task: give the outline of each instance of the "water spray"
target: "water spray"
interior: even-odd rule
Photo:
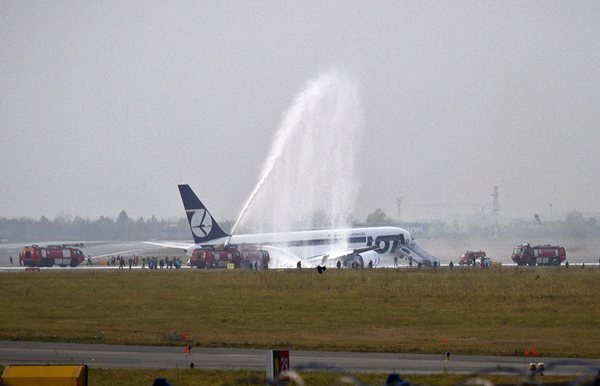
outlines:
[[[358,187],[357,178],[355,178],[355,155],[362,135],[363,117],[356,86],[349,77],[337,71],[329,71],[308,83],[304,91],[297,95],[294,105],[287,113],[277,133],[270,153],[265,162],[258,182],[245,204],[232,229],[232,235],[244,217],[254,210],[262,219],[269,218],[265,214],[270,213],[272,224],[277,224],[289,231],[294,222],[302,221],[307,222],[308,210],[321,210],[331,222],[343,222],[343,218],[353,206]]]

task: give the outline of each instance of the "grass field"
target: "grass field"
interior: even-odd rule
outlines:
[[[154,270],[71,270],[0,274],[2,285],[0,339],[12,339],[115,344],[181,345],[183,332],[194,346],[272,348],[419,353],[439,353],[448,350],[456,354],[522,355],[524,349],[534,349],[542,356],[599,357],[600,351],[600,268],[533,268],[515,267],[496,269],[426,269],[328,270],[320,276],[315,270],[257,271]]]

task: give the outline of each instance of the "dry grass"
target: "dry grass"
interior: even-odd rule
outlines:
[[[321,276],[315,270],[259,271],[150,270],[78,271],[74,270],[0,274],[2,285],[0,339],[12,339],[121,344],[183,345],[182,333],[194,346],[218,346],[243,347],[423,353],[439,353],[448,350],[455,354],[521,355],[524,349],[533,349],[546,356],[599,357],[600,351],[600,269],[546,268],[461,269],[426,269],[328,270]]]

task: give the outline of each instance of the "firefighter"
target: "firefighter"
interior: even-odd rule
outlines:
[[[537,370],[537,367],[535,363],[530,363],[530,369],[532,378]]]

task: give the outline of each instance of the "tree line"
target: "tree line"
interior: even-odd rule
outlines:
[[[110,217],[103,216],[94,220],[77,216],[72,219],[59,216],[52,221],[43,215],[38,221],[30,218],[0,218],[0,239],[4,242],[33,242],[56,241],[88,241],[121,240],[125,241],[140,240],[189,240],[191,236],[187,220],[183,218],[177,221],[171,221],[159,220],[153,216],[147,219],[142,218],[136,219],[130,218],[125,211],[122,211],[115,220]]]
[[[192,236],[187,219],[183,217],[178,220],[158,220],[157,217],[133,219],[123,209],[116,219],[105,216],[95,219],[83,218],[79,216],[71,218],[59,215],[53,221],[43,215],[40,219],[25,218],[0,218],[0,242],[37,242],[60,241],[99,241],[116,240],[129,241],[152,240],[191,240]],[[323,214],[317,213],[306,224],[317,229],[331,227],[331,220]],[[368,225],[378,225],[392,223],[390,219],[379,208],[367,218]],[[228,233],[233,226],[234,221],[218,221],[222,228]],[[253,233],[252,225],[239,228],[239,233]],[[350,224],[356,225],[356,221],[353,217]]]
[[[89,241],[99,241],[116,240],[129,241],[152,240],[190,240],[192,237],[187,219],[171,220],[159,220],[155,217],[132,219],[123,209],[116,219],[104,216],[94,220],[77,216],[72,219],[60,215],[52,221],[43,215],[38,221],[30,218],[0,218],[0,242]],[[508,224],[500,224],[500,237],[535,237],[542,236],[575,237],[600,237],[600,226],[594,217],[585,217],[580,211],[572,211],[567,214],[565,219],[551,222],[544,222],[529,220],[515,220]],[[491,222],[486,218],[480,218],[458,227],[455,223],[432,222],[424,234],[418,234],[417,237],[452,237],[469,236],[490,237]],[[365,223],[358,223],[353,217],[349,226],[373,226],[388,225],[406,227],[408,224],[396,223],[379,208],[367,216]],[[331,220],[321,215],[303,224],[313,229],[323,229],[332,227]],[[220,224],[226,232],[230,232],[234,221],[221,221]],[[237,229],[239,233],[254,233],[251,227]]]

